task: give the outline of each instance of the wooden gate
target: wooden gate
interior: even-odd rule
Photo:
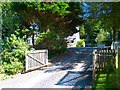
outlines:
[[[48,50],[37,50],[33,51],[26,51],[26,71],[34,70],[35,69],[49,65],[48,64]]]

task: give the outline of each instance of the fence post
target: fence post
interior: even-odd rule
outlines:
[[[95,82],[95,75],[96,63],[95,65],[97,54],[96,56],[96,51],[98,50],[94,50],[92,54],[93,58],[92,56],[93,69],[93,77],[92,75],[93,81],[93,87],[96,85],[94,84]]]
[[[48,50],[46,50],[46,60],[45,64],[48,65]]]
[[[120,47],[118,47],[118,87],[120,90],[120,86],[119,88],[120,84]]]
[[[25,51],[25,71],[29,70],[28,69],[28,60],[27,51]]]
[[[120,69],[120,47],[118,47],[118,69]]]

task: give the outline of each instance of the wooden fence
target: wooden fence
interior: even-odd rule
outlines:
[[[93,53],[93,79],[95,77],[95,73],[97,72],[101,72],[108,73],[111,69],[111,71],[115,69],[116,69],[116,54],[117,54],[116,50],[106,49],[102,48],[104,49],[94,50]]]
[[[47,66],[48,62],[48,50],[36,50],[34,51],[26,51],[26,71],[34,70],[35,69],[45,66]]]

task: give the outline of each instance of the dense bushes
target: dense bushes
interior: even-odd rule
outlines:
[[[57,34],[48,30],[49,31],[41,33],[39,37],[38,37],[36,41],[36,45],[35,48],[38,49],[48,49],[49,51],[49,58],[50,58],[56,55],[57,54],[59,54],[65,51],[66,49],[66,45],[67,47],[66,40],[65,42],[64,38],[61,37]]]
[[[25,59],[25,51],[29,48],[27,44],[25,43],[24,39],[19,38],[17,37],[13,34],[11,34],[11,36],[5,40],[3,42],[3,46],[2,44],[3,48],[2,53],[1,52],[2,65],[0,71],[1,69],[0,73],[15,74],[22,71],[24,69]]]
[[[84,39],[81,39],[81,40],[77,42],[76,47],[84,47],[85,45]]]

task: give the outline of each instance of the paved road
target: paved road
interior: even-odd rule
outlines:
[[[0,81],[0,88],[68,88],[72,90],[72,89],[81,88],[80,90],[87,88],[91,88],[92,82],[92,57],[91,52],[92,52],[94,48],[69,48],[69,51],[64,54],[54,58],[53,61],[53,63],[49,67],[45,67],[39,70],[38,70],[31,72],[25,74],[19,75],[16,77],[15,78],[3,81]],[[54,61],[58,61],[56,62],[54,62]]]

